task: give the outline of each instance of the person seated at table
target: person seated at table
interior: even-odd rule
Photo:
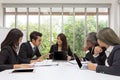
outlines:
[[[23,68],[29,68],[33,67],[27,64],[20,64],[22,63],[20,59],[17,54],[19,48],[19,44],[20,44],[22,40],[23,34],[19,29],[15,29],[15,28],[11,30],[10,30],[4,41],[3,41],[1,45],[0,60],[0,71],[7,69]]]
[[[23,61],[28,63],[37,62],[41,62],[43,59],[42,55],[41,55],[39,50],[38,47],[40,45],[42,38],[42,33],[35,31],[33,31],[30,35],[30,41],[26,42],[21,44],[19,52],[19,56]]]
[[[66,36],[62,33],[60,33],[57,37],[57,43],[51,46],[49,53],[50,53],[48,56],[49,59],[53,59],[53,55],[55,51],[62,51],[67,52],[67,60],[69,60],[73,59],[73,54],[70,48],[70,47],[67,42]]]
[[[101,65],[96,65],[92,63],[88,63],[88,69],[93,70],[97,72],[109,74],[114,75],[120,76],[120,39],[116,34],[111,28],[105,28],[101,30],[97,33],[97,39],[99,46],[107,48],[106,49],[105,54],[104,59],[105,57],[104,61],[105,59],[104,64],[105,64],[104,66],[101,62],[101,59],[99,58],[97,59]],[[98,55],[96,54],[100,55],[100,53],[98,52],[94,54]]]
[[[85,51],[85,57],[83,58],[83,60],[87,60],[87,61],[90,61],[94,63],[96,63],[96,60],[95,59],[96,57],[94,57],[94,51],[96,47],[98,51],[98,49],[101,50],[101,54],[99,55],[99,57],[101,57],[101,59],[105,52],[105,48],[102,48],[98,44],[97,42],[96,32],[91,32],[87,35],[87,37],[86,37],[86,46],[84,47],[84,51]],[[98,56],[97,56],[98,57]],[[104,63],[104,62],[103,63]]]

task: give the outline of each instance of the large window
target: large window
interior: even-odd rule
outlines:
[[[48,53],[51,45],[56,43],[57,38],[56,40],[58,34],[60,33],[64,33],[66,35],[68,43],[69,44],[71,49],[74,52],[72,53],[76,53],[79,55],[83,56],[83,50],[82,52],[83,47],[85,44],[85,38],[88,33],[93,31],[96,32],[101,29],[105,27],[108,27],[109,25],[110,17],[109,19],[110,13],[109,14],[110,9],[110,5],[87,5],[89,6],[84,5],[80,6],[81,5],[77,4],[79,6],[73,5],[75,4],[69,5],[65,4],[57,5],[59,4],[51,5],[44,5],[42,4],[38,5],[33,4],[32,7],[28,4],[29,5],[22,5],[22,8],[21,5],[7,5],[7,6],[3,4],[4,10],[3,8],[4,17],[3,19],[4,23],[4,27],[8,28],[12,28],[15,27],[26,31],[27,36],[26,36],[29,41],[29,34],[33,31],[39,31],[43,34],[42,41],[40,48],[42,54],[44,54]]]

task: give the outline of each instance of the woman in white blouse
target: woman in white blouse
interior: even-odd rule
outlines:
[[[97,72],[105,73],[108,74],[120,76],[120,39],[115,33],[112,29],[108,28],[105,28],[101,30],[97,33],[98,44],[102,47],[105,47],[106,49],[104,57],[105,59],[104,58],[105,62],[104,60],[105,65],[96,65],[92,63],[88,63],[88,69],[93,70]],[[97,62],[99,62],[103,61],[99,58],[95,60],[99,61]],[[96,54],[94,55],[99,55],[99,51],[98,53],[96,49]]]

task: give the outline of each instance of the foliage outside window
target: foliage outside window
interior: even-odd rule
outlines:
[[[27,31],[27,27],[28,27],[28,31],[27,34],[29,35],[25,37],[29,37],[30,32],[35,31],[39,31],[43,34],[42,41],[40,46],[40,50],[42,54],[46,54],[49,52],[50,48],[51,45],[56,43],[57,38],[56,40],[58,34],[62,32],[66,35],[68,43],[69,44],[72,51],[80,56],[84,56],[83,48],[85,44],[85,33],[87,34],[88,33],[93,31],[97,32],[96,25],[99,30],[105,27],[108,27],[108,21],[109,23],[108,15],[109,17],[108,11],[108,8],[104,8],[104,10],[107,10],[107,11],[103,12],[101,7],[99,12],[98,10],[98,14],[95,12],[93,11],[92,13],[91,11],[87,13],[87,11],[80,11],[79,13],[79,9],[77,12],[74,12],[73,10],[69,12],[69,10],[67,11],[67,8],[62,10],[62,8],[59,8],[59,10],[55,8],[41,8],[39,13],[39,7],[37,11],[35,11],[37,8],[33,10],[31,8],[27,13],[27,9],[25,8],[19,12],[19,8],[12,8],[12,11],[9,11],[10,8],[4,8],[6,9],[4,13],[5,22],[4,22],[6,27],[9,28],[17,27],[18,28],[22,30],[23,30]],[[98,16],[98,24],[96,24],[96,20]],[[17,19],[15,22],[15,14]],[[14,9],[17,9],[17,11],[16,13]],[[73,48],[75,48],[75,51],[73,51]],[[75,39],[72,38],[74,38],[73,36],[75,35]],[[73,42],[75,42],[74,46],[73,43]],[[87,30],[85,30],[85,26],[86,28]],[[27,24],[28,21],[28,26]],[[73,9],[72,7],[71,9]],[[66,11],[64,11],[65,9]],[[74,31],[73,29],[74,27]],[[84,31],[88,31],[86,32]],[[99,8],[98,9],[99,11]],[[29,41],[29,38],[28,39]]]

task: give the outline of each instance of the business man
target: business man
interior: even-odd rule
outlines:
[[[33,31],[30,35],[30,41],[27,42],[22,44],[19,51],[19,58],[23,61],[21,62],[30,63],[41,61],[43,60],[43,58],[40,53],[38,47],[40,45],[42,38],[42,33],[36,32],[38,31]]]
[[[93,62],[91,63],[95,63],[99,64],[100,63],[96,61],[96,58],[99,58],[97,57],[102,58],[101,63],[105,64],[104,63],[104,58],[103,57],[105,53],[105,48],[103,48],[99,47],[97,40],[96,34],[98,33],[94,32],[91,32],[87,35],[86,40],[86,48],[85,46],[84,50],[86,54],[84,58],[82,59],[89,61]],[[101,53],[100,55],[96,57],[95,54],[94,50],[95,52],[95,48],[98,48],[98,46],[101,50],[100,54]]]

